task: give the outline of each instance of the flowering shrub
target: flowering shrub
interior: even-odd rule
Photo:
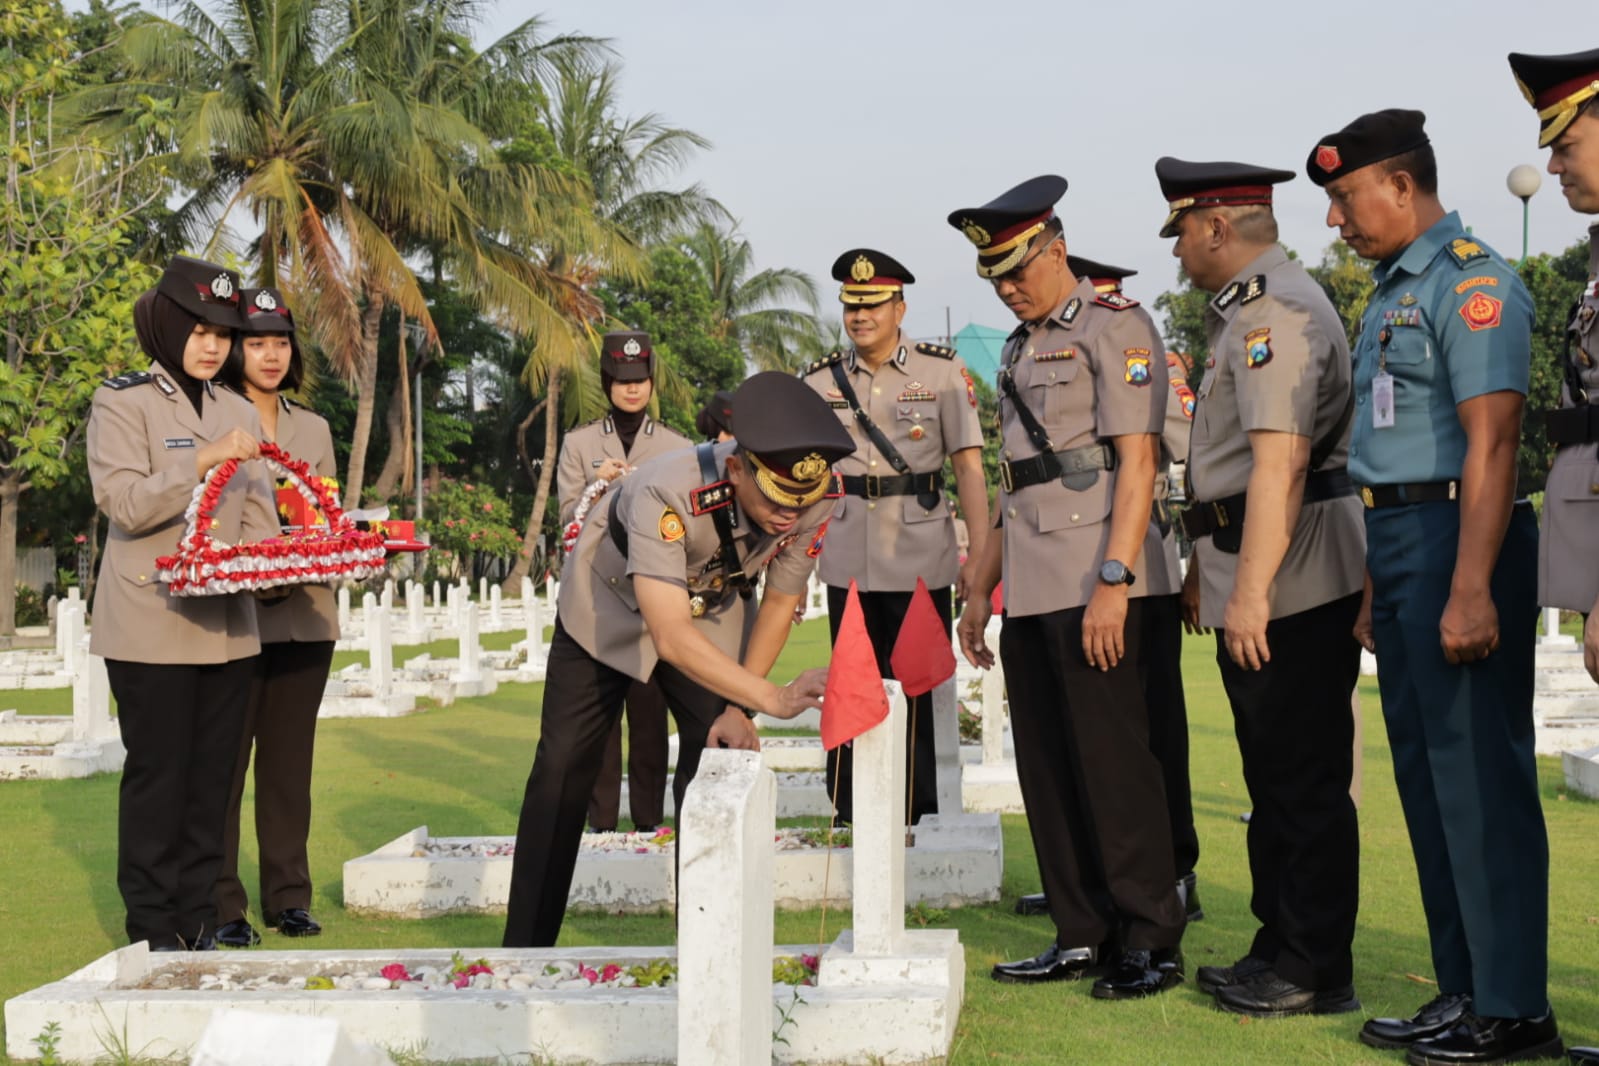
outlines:
[[[420,525],[431,534],[430,562],[453,577],[464,575],[475,577],[486,559],[513,557],[521,548],[521,537],[512,526],[510,504],[485,487],[466,482],[446,480],[427,498],[427,519]]]
[[[790,956],[783,956],[773,960],[772,978],[773,984],[806,985],[815,985],[815,977],[819,967],[819,956],[812,954],[803,954],[797,958]]]

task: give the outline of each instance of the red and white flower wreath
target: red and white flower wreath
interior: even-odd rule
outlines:
[[[294,530],[260,542],[228,545],[210,536],[214,512],[226,484],[238,470],[239,461],[230,459],[212,468],[195,491],[185,512],[186,527],[175,554],[156,559],[157,578],[166,583],[170,594],[180,596],[218,595],[302,584],[320,584],[342,579],[359,580],[384,570],[386,552],[382,533],[361,530],[344,514],[331,490],[315,479],[309,466],[268,441],[260,445],[261,458],[271,470],[287,479],[305,499],[323,513],[328,524]]]

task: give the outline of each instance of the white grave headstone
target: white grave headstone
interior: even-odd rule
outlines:
[[[441,587],[439,582],[435,580],[432,585],[432,599],[434,608],[436,609],[443,605],[444,601],[441,597]]]
[[[934,731],[938,810],[941,814],[958,814],[962,812],[962,764],[960,744],[957,691],[955,677],[951,677],[935,688],[929,697],[932,702],[932,724]]]
[[[393,676],[393,663],[391,621],[389,612],[379,609],[374,596],[369,592],[364,595],[363,601],[369,648],[370,678],[374,696],[378,699],[386,699],[392,694]]]
[[[67,593],[67,598],[69,602],[78,603],[82,603],[82,598],[81,589],[75,585],[68,588]]]
[[[486,603],[489,597],[488,586],[488,581],[486,576],[479,579],[478,599],[478,603]],[[466,582],[463,577],[463,584]]]
[[[391,578],[385,580],[380,599],[385,609],[392,609],[393,607],[396,595],[396,582]]]
[[[678,937],[678,1063],[684,1066],[741,1066],[772,1061],[773,1001],[772,997],[773,891],[776,790],[774,774],[762,766],[759,752],[707,749],[686,795],[680,822]]]
[[[426,631],[426,621],[422,596],[418,594],[420,588],[413,583],[409,588],[406,598],[408,631],[413,640],[420,640]]]
[[[498,584],[491,586],[489,592],[490,624],[497,632],[503,625],[502,602],[501,588]]]
[[[996,656],[994,666],[983,672],[981,684],[982,714],[982,761],[984,765],[994,766],[1004,762],[1004,747],[1003,734],[1005,718],[1005,684],[1003,668]]]
[[[321,1066],[393,1066],[393,1060],[386,1052],[343,1034],[338,1020],[297,1014],[276,1014],[238,1009],[215,1010],[194,1051],[191,1066]]]
[[[341,585],[337,591],[337,598],[338,620],[341,633],[348,631],[352,614],[350,589],[348,585]]]
[[[458,682],[476,682],[482,679],[481,660],[481,647],[479,641],[479,618],[475,606],[463,596],[462,601],[465,608],[459,631],[459,651],[458,666],[451,680]]]
[[[117,735],[118,730],[110,718],[110,690],[105,661],[100,655],[85,654],[75,675],[72,692],[73,708],[72,737],[78,741],[99,740]]]
[[[84,631],[84,612],[81,602],[68,599],[60,605],[57,618],[58,652],[62,661],[61,672],[70,675],[77,673],[82,652],[81,647]]]
[[[885,720],[854,739],[854,820],[852,832],[853,890],[853,943],[855,952],[867,956],[899,955],[904,937],[906,816],[906,706],[901,686],[895,681],[884,681],[890,709]]]

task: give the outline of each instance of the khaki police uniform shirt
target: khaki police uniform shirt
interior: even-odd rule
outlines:
[[[96,505],[109,517],[109,530],[94,593],[90,651],[108,659],[151,664],[216,664],[253,656],[260,651],[254,598],[249,593],[173,598],[156,578],[156,557],[173,553],[185,529],[185,512],[199,481],[195,467],[197,450],[238,427],[258,439],[263,431],[251,402],[221,387],[205,395],[199,415],[175,383],[157,369],[140,383],[102,385],[93,396],[86,437],[88,467]],[[278,534],[271,479],[261,462],[244,463],[225,487],[215,511],[212,536],[225,543],[255,542]]]
[[[1059,452],[1124,436],[1161,433],[1169,391],[1164,347],[1150,315],[1136,302],[1116,293],[1099,294],[1090,280],[1082,278],[1059,308],[1038,323],[1024,324],[1011,334],[1002,353],[1002,366],[1011,370],[1018,392]],[[998,504],[1003,518],[1003,572],[1005,612],[1020,617],[1085,606],[1095,589],[1108,538],[1116,472],[1101,470],[1092,485],[1080,491],[1066,487],[1060,479],[1000,493]],[[1000,407],[1004,458],[1022,460],[1038,454],[1012,404],[1002,393]],[[1133,598],[1149,594],[1148,543],[1133,566],[1136,581],[1129,591]]]
[[[1546,483],[1539,565],[1539,604],[1590,613],[1599,595],[1599,499],[1599,442],[1559,446]],[[1569,328],[1572,332],[1570,353],[1589,403],[1599,402],[1599,225],[1590,228],[1590,269],[1581,300]],[[1570,407],[1577,401],[1563,383],[1562,407]]]
[[[1256,258],[1212,299],[1205,314],[1211,353],[1199,388],[1187,477],[1194,501],[1211,501],[1246,491],[1254,461],[1248,433],[1273,430],[1309,437],[1312,451],[1333,431],[1350,400],[1353,368],[1340,316],[1317,283],[1275,245]],[[1302,505],[1289,547],[1269,591],[1270,618],[1283,618],[1361,590],[1364,578],[1364,522],[1357,496]],[[1195,545],[1202,580],[1200,623],[1219,628],[1234,583],[1239,556],[1218,550],[1208,536]],[[1321,469],[1338,469],[1346,466],[1350,432],[1348,424]]]
[[[1195,397],[1186,380],[1186,369],[1173,353],[1167,353],[1168,383],[1165,418],[1161,433],[1161,453],[1155,488],[1156,506],[1169,502],[1174,484],[1173,465],[1183,463],[1188,453]],[[1176,595],[1181,592],[1182,578],[1175,523],[1168,505],[1166,512],[1168,523],[1164,534],[1152,523],[1150,536],[1145,542],[1143,553],[1148,556],[1148,596]]]
[[[607,416],[574,428],[565,435],[559,456],[557,474],[557,493],[561,526],[565,527],[572,519],[584,490],[596,479],[598,469],[605,459],[615,459],[635,467],[647,460],[674,450],[689,447],[694,443],[681,433],[647,416],[635,436],[631,450],[625,449],[611,417]]]
[[[340,637],[335,594],[331,585],[295,585],[286,597],[257,600],[257,617],[262,643],[334,641]],[[295,459],[305,462],[317,477],[337,478],[337,466],[330,429],[325,419],[305,407],[280,398],[274,441]]]
[[[906,344],[902,336],[900,345],[874,374],[852,349],[841,356],[841,365],[861,406],[916,475],[942,471],[946,458],[961,449],[982,447],[982,430],[974,390],[962,360],[949,347]],[[845,588],[853,579],[861,592],[913,591],[920,576],[931,589],[953,585],[959,569],[959,553],[950,509],[942,498],[928,509],[913,495],[871,499],[846,494],[838,499],[828,531],[827,548],[818,563],[818,574],[826,584]],[[834,467],[841,476],[900,476],[854,416],[828,365],[817,365],[803,379],[829,402],[857,448]]]
[[[693,491],[705,484],[695,449],[676,451],[648,462],[614,484],[590,511],[566,567],[558,598],[558,616],[564,630],[595,659],[638,680],[649,680],[659,659],[637,605],[633,579],[640,575],[679,585],[692,594],[718,594],[726,585],[718,563],[720,543],[712,513],[694,514]],[[736,501],[729,505],[736,520],[733,539],[746,574],[764,576],[768,590],[802,596],[821,546],[822,531],[835,501],[825,498],[801,513],[792,532],[772,538],[739,514]],[[729,592],[721,602],[710,606],[692,624],[730,658],[741,659],[746,638],[745,615],[756,603]],[[726,458],[738,449],[735,440],[713,445],[718,480],[726,477]],[[613,518],[627,531],[627,556],[618,548],[609,528]],[[610,494],[616,493],[613,513]]]

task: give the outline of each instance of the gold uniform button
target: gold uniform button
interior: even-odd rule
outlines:
[[[1056,373],[1052,371],[1047,374],[1048,380],[1053,381],[1056,377]]]
[[[872,390],[873,395],[881,395],[881,388],[875,385]]]
[[[1007,517],[1013,519],[1017,518],[1017,512],[1016,508],[1012,507],[1007,510]]]
[[[869,466],[874,467],[878,465],[878,461],[874,459],[869,461]]]
[[[141,582],[148,580],[146,573],[137,575],[137,580]]]
[[[1080,515],[1074,512],[1071,516],[1071,521],[1075,523],[1080,520]]]
[[[611,585],[617,585],[618,581],[617,577],[612,577],[608,579]]]
[[[876,501],[868,501],[867,506],[869,510],[875,510],[876,506]]]
[[[1593,494],[1599,495],[1599,483],[1594,483],[1590,485],[1590,493]]]

